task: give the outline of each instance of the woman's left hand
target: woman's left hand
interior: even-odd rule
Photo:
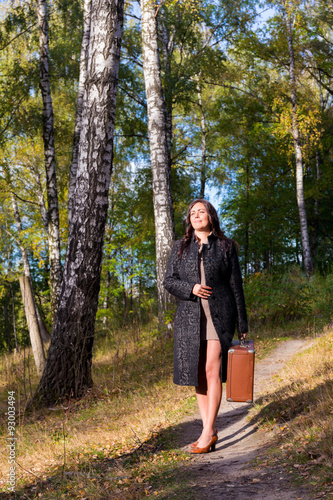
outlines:
[[[245,340],[246,336],[247,336],[247,332],[243,332],[245,333],[239,333],[239,340]]]

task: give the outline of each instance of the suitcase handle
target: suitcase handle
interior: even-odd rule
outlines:
[[[239,347],[242,347],[246,349],[248,349],[248,344],[249,346],[250,342],[249,340],[242,339],[239,345],[241,346]],[[248,352],[250,353],[254,353],[255,351],[251,349],[249,349]]]

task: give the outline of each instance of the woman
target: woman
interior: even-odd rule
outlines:
[[[226,382],[227,354],[234,334],[236,322],[239,336],[245,338],[248,329],[241,274],[234,242],[226,237],[221,229],[215,208],[205,199],[196,199],[190,204],[185,222],[186,228],[185,236],[174,244],[170,258],[164,282],[165,288],[179,300],[174,325],[174,383],[181,385],[195,385],[198,404],[203,424],[203,428],[200,438],[192,446],[191,453],[205,453],[215,449],[215,444],[218,438],[215,423],[222,396],[222,382]]]

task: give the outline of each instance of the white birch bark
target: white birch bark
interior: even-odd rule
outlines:
[[[199,197],[204,199],[207,174],[206,171],[206,135],[207,137],[206,128],[206,124],[204,111],[202,101],[202,97],[200,88],[198,85],[198,99],[200,111],[201,117],[200,115],[201,137],[201,158],[200,181],[200,193]]]
[[[37,372],[38,376],[41,376],[43,372],[45,364],[45,356],[42,343],[39,332],[38,320],[37,318],[35,306],[34,297],[31,285],[31,279],[27,276],[21,276],[19,280],[24,306],[32,348],[34,358]]]
[[[296,163],[296,187],[297,201],[299,214],[301,233],[302,248],[305,271],[308,276],[313,273],[313,266],[310,249],[307,220],[304,196],[303,169],[302,149],[297,114],[296,78],[295,75],[295,61],[290,13],[288,11],[288,7],[285,3],[286,7],[286,11],[285,15],[287,32],[289,56],[289,67],[291,94],[292,116],[292,134],[294,146]]]
[[[48,206],[48,244],[50,268],[50,279],[51,311],[53,320],[54,320],[60,293],[61,277],[60,236],[59,231],[59,214],[57,188],[56,167],[54,136],[54,127],[53,110],[50,85],[49,64],[48,22],[46,0],[36,0],[36,8],[38,21],[39,33],[40,65],[40,86],[43,104],[43,135],[47,192]]]
[[[163,59],[163,69],[165,74],[165,78],[166,82],[170,81],[171,77],[171,59],[174,48],[173,34],[170,36],[169,30],[161,13],[160,21],[158,27],[160,32],[162,45]],[[172,103],[172,90],[164,87],[164,97],[166,129],[166,136],[168,157],[170,172],[171,177],[172,150],[173,128]]]
[[[70,225],[72,219],[72,215],[74,203],[74,197],[76,181],[76,175],[78,166],[80,134],[82,122],[82,114],[84,93],[87,70],[87,66],[89,54],[88,52],[90,36],[91,10],[92,0],[84,0],[83,34],[81,47],[80,62],[80,67],[78,89],[76,119],[74,134],[72,157],[70,170],[70,174],[68,198],[68,220]]]
[[[18,240],[22,257],[24,272],[24,276],[19,278],[20,285],[24,306],[26,319],[35,363],[38,375],[41,376],[45,363],[45,357],[41,335],[41,330],[39,322],[40,319],[37,314],[37,307],[35,301],[33,287],[31,278],[30,267],[27,250],[21,240],[22,224],[19,211],[14,194],[12,194],[12,205],[14,213],[14,217],[18,234]]]
[[[163,282],[174,237],[174,229],[171,190],[170,167],[166,131],[166,123],[160,69],[157,28],[154,3],[149,0],[141,0],[142,38],[143,66],[147,100],[148,126],[152,174],[156,248],[156,268],[160,327],[163,323],[163,316],[170,303],[170,298],[163,286]]]
[[[321,155],[319,150],[317,149],[315,154],[316,168],[316,183],[317,187],[314,204],[314,222],[313,224],[314,228],[312,246],[313,251],[313,255],[315,256],[318,244],[319,238],[320,212],[320,203],[319,194],[320,190],[319,186],[322,176],[322,160]],[[327,99],[323,96],[321,80],[321,73],[319,70],[318,80],[317,84],[319,93],[319,102],[321,111],[324,112],[326,107]]]
[[[25,276],[29,277],[32,296],[34,297],[35,309],[38,322],[39,332],[42,341],[46,343],[50,341],[51,337],[46,327],[37,304],[36,301],[30,271],[30,266],[27,249],[25,247],[21,239],[20,235],[22,231],[22,224],[18,206],[16,200],[14,193],[12,193],[12,204],[16,226],[18,234],[18,240],[22,258]],[[37,197],[38,199],[45,230],[47,231],[47,213],[45,205],[42,187],[39,174],[37,168],[33,165],[31,169],[35,177],[37,188]],[[7,181],[10,186],[11,184],[11,179],[9,169],[6,169]]]
[[[123,18],[123,0],[92,0],[91,17],[91,29],[89,45],[89,55],[83,104],[78,164],[72,216],[72,221],[70,225],[60,300],[45,369],[34,400],[40,404],[45,404],[72,393],[76,397],[80,397],[92,383],[91,368],[95,318],[97,310],[104,236],[108,205],[108,193],[112,168],[113,138],[114,130],[117,86]]]

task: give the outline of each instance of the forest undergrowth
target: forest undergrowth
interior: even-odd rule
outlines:
[[[30,349],[16,354],[3,355],[0,359],[1,468],[4,473],[0,485],[1,498],[15,498],[8,490],[8,450],[6,442],[8,391],[15,391],[16,407],[16,475],[16,498],[132,499],[137,498],[192,498],[188,483],[191,466],[191,456],[177,445],[177,435],[185,415],[192,415],[197,407],[192,388],[177,387],[172,382],[172,341],[157,340],[155,323],[147,326],[114,331],[104,331],[98,326],[94,350],[93,377],[95,386],[80,400],[69,399],[56,406],[25,414],[24,409],[38,382]],[[275,390],[257,400],[254,418],[263,426],[276,430],[276,442],[267,459],[269,463],[288,464],[295,473],[295,480],[306,480],[314,490],[323,491],[332,483],[333,415],[333,328],[329,326],[333,287],[331,278],[315,278],[309,283],[298,273],[292,273],[272,297],[277,281],[271,277],[271,282],[261,288],[261,275],[254,276],[245,286],[250,317],[251,337],[255,339],[257,360],[264,357],[279,343],[288,338],[312,338],[314,343],[310,349],[297,356],[275,380]],[[293,299],[296,304],[294,315],[289,307],[282,306]],[[295,296],[301,288],[305,290],[301,298]],[[272,302],[265,301],[265,292]],[[282,304],[278,315],[278,303]]]

